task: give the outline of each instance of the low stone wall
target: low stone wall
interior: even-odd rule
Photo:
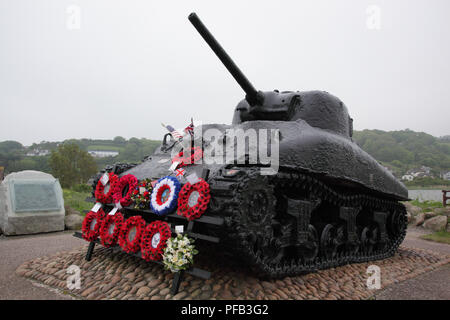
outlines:
[[[418,249],[400,248],[397,254],[389,259],[345,266],[294,277],[287,277],[281,280],[265,281],[253,277],[244,270],[218,262],[214,263],[217,259],[207,260],[205,255],[195,263],[200,267],[213,272],[211,280],[203,280],[187,275],[181,284],[179,293],[172,297],[170,293],[173,275],[161,266],[123,253],[113,253],[108,249],[100,247],[95,249],[91,262],[84,261],[87,245],[74,250],[32,260],[24,263],[16,270],[17,274],[53,287],[82,299],[134,299],[145,300],[178,299],[291,299],[299,300],[310,299],[367,299],[376,292],[367,288],[367,267],[374,264],[380,267],[382,288],[432,270],[450,262],[450,257]],[[73,264],[81,268],[81,288],[72,291],[67,288],[67,268]]]

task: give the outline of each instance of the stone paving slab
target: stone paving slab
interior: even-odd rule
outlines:
[[[409,279],[394,286],[389,286],[382,290],[378,290],[374,297],[376,300],[450,300],[450,264],[447,264],[439,268],[428,273],[422,274],[415,278]]]
[[[72,236],[73,232],[69,232],[59,232],[34,235],[3,237],[5,236],[0,236],[0,300],[27,299],[49,300],[64,299],[71,299],[71,297],[51,290],[42,285],[37,286],[32,282],[15,274],[16,268],[28,260],[81,247],[85,242]]]
[[[436,253],[426,250],[401,247],[395,256],[384,260],[349,265],[294,277],[288,277],[281,280],[265,281],[253,277],[246,271],[235,265],[225,265],[219,262],[215,263],[216,259],[205,260],[205,252],[196,262],[196,266],[213,272],[211,279],[205,280],[186,275],[180,287],[180,292],[173,297],[170,293],[173,275],[161,266],[123,253],[113,253],[108,249],[97,246],[90,262],[84,260],[87,245],[72,250],[31,260],[24,263],[16,270],[16,274],[45,284],[81,299],[127,299],[150,300],[173,299],[270,299],[274,300],[283,299],[303,300],[308,299],[369,299],[377,291],[368,289],[366,284],[368,276],[366,272],[369,265],[376,265],[380,267],[382,288],[412,278],[450,263],[450,256]],[[81,268],[81,289],[67,290],[67,268],[74,264]]]

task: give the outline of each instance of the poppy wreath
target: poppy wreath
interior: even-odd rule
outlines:
[[[140,247],[140,241],[142,233],[144,230],[146,225],[144,219],[140,216],[132,216],[126,220],[122,225],[120,232],[119,239],[119,244],[125,252],[130,253],[134,253],[138,251]]]
[[[131,174],[127,174],[127,175],[122,176],[116,184],[115,184],[113,192],[113,199],[114,203],[118,203],[119,202],[122,207],[126,207],[132,204],[131,194],[136,187],[138,183],[138,181],[135,176]],[[123,196],[123,192],[124,190],[128,185],[128,190],[125,196]]]
[[[181,188],[180,182],[174,177],[167,176],[158,180],[153,189],[150,200],[150,206],[154,213],[158,215],[164,215],[171,212],[176,208],[177,204],[178,194]]]
[[[151,260],[156,261],[161,260],[164,250],[167,245],[167,240],[171,238],[171,230],[167,222],[159,221],[157,220],[152,222],[147,226],[142,234],[141,241],[141,246],[142,258],[147,261]]]
[[[134,208],[137,209],[146,209],[149,207],[150,197],[153,188],[151,182],[153,181],[150,179],[145,179],[139,183],[133,191],[131,195],[131,198],[134,203]],[[142,187],[145,191],[141,193],[141,189]]]
[[[121,229],[124,219],[121,213],[119,211],[113,215],[107,215],[103,221],[100,228],[100,232],[99,237],[100,235],[101,244],[105,247],[111,247],[116,245]]]
[[[182,188],[179,194],[178,203],[178,215],[184,216],[190,221],[201,217],[206,210],[210,199],[210,188],[208,183],[202,179],[199,179],[200,181],[194,184],[186,183]]]
[[[105,213],[101,207],[97,212],[91,211],[87,213],[82,223],[82,236],[85,240],[90,242],[94,241],[98,238],[100,230],[101,224],[105,217]]]
[[[108,172],[109,179],[107,184],[103,185],[100,178],[99,180],[96,187],[95,194],[96,201],[105,204],[111,203],[113,199],[114,186],[118,181],[119,180],[118,176],[111,172],[109,174]],[[108,192],[105,193],[105,188],[108,184],[109,182],[109,188]]]
[[[178,153],[172,160],[172,163],[177,162],[179,162],[179,167],[187,166],[188,165],[193,164],[201,160],[203,156],[203,152],[201,148],[199,147],[193,147],[191,150],[190,154],[186,155],[185,156],[183,150]]]

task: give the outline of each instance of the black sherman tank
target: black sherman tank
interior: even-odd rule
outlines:
[[[235,109],[231,126],[222,124],[209,124],[201,126],[202,132],[211,129],[219,130],[223,135],[223,141],[227,141],[227,129],[279,129],[279,166],[276,173],[261,175],[262,164],[252,164],[246,159],[234,159],[223,164],[194,164],[186,167],[186,176],[193,172],[203,176],[211,186],[211,201],[205,215],[224,218],[221,226],[202,224],[201,233],[220,237],[220,250],[246,264],[252,271],[260,276],[274,278],[314,271],[346,264],[382,259],[393,255],[404,238],[406,231],[406,209],[399,201],[408,199],[407,189],[385,168],[352,141],[352,120],[344,103],[331,94],[321,91],[257,91],[194,13],[188,18],[194,26],[246,93],[245,99],[239,102]],[[167,171],[174,148],[180,143],[167,134],[159,148],[140,165],[118,165],[113,168],[119,175],[134,174],[139,180],[147,178],[155,179],[174,174]],[[201,135],[196,137],[206,151],[211,142]],[[158,219],[144,214],[147,219]],[[181,183],[187,182],[182,176]]]

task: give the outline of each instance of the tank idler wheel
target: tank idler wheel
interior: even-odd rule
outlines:
[[[327,259],[331,259],[335,257],[337,255],[338,247],[341,243],[342,244],[338,238],[337,229],[331,224],[327,224],[323,230],[321,236],[320,243],[320,247],[322,255],[326,257]]]
[[[298,249],[300,257],[306,262],[310,262],[314,260],[317,256],[319,252],[319,239],[318,234],[316,228],[312,225],[310,224],[308,228],[308,241],[300,245]]]
[[[406,226],[406,222],[402,212],[398,211],[394,211],[396,212],[392,213],[388,221],[388,226],[389,230],[393,235],[397,235],[401,234],[404,230]]]

